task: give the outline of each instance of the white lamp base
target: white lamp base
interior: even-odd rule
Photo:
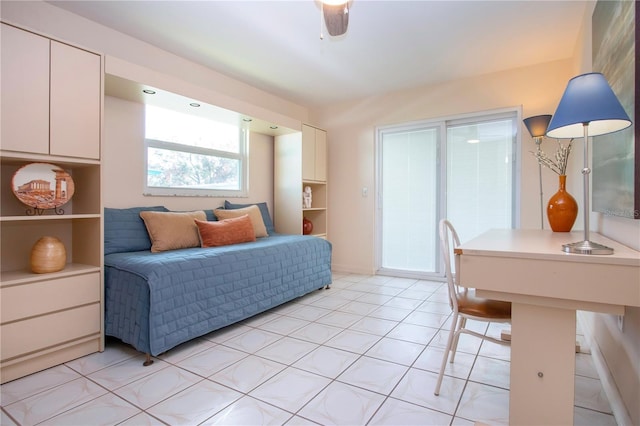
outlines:
[[[569,253],[579,254],[598,255],[610,255],[614,253],[614,249],[597,243],[586,240],[578,242],[569,244],[563,244],[563,251]]]

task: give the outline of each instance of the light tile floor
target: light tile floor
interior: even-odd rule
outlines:
[[[331,289],[317,291],[265,313],[182,345],[156,358],[152,366],[142,367],[144,356],[128,346],[109,339],[105,350],[0,386],[2,425],[161,425],[194,425],[203,424],[248,425],[271,424],[303,425],[320,424],[358,425],[472,425],[477,421],[493,425],[508,424],[509,366],[510,348],[462,336],[455,364],[448,366],[440,396],[436,397],[433,392],[449,325],[450,314],[444,283],[387,277],[335,274]],[[575,423],[582,425],[616,425],[615,419],[589,354],[579,353],[576,357],[575,398]],[[498,336],[503,325],[485,327],[476,322],[475,328]]]

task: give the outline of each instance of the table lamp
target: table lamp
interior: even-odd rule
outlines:
[[[534,141],[536,145],[538,153],[541,151],[541,147],[542,139],[546,133],[548,125],[552,117],[551,115],[539,115],[526,118],[523,121]],[[544,229],[544,213],[543,215],[544,208],[542,178],[542,166],[540,162],[538,162],[539,174],[540,207],[541,229]]]
[[[618,131],[628,127],[632,124],[630,119],[603,75],[599,73],[587,73],[573,78],[569,81],[564,93],[547,129],[547,136],[555,138],[569,138],[584,137],[584,166],[582,170],[583,177],[584,237],[583,241],[563,245],[563,251],[570,253],[601,255],[613,254],[613,249],[589,240],[589,216],[590,212],[589,203],[590,192],[589,187],[589,177],[591,170],[589,166],[589,160],[588,137],[606,134]]]

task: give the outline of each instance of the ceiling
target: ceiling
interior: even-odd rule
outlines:
[[[582,19],[589,1],[554,1],[540,0],[518,1],[391,1],[351,0],[348,32],[344,36],[330,37],[325,28],[321,29],[321,8],[317,0],[275,1],[55,1],[50,3],[278,96],[308,107],[318,107],[395,91],[571,57],[578,39]]]

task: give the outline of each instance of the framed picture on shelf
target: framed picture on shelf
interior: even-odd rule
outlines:
[[[13,192],[20,202],[32,208],[37,212],[49,209],[56,209],[56,213],[62,214],[57,209],[71,200],[75,190],[74,182],[70,174],[62,168],[56,165],[48,163],[30,163],[20,168],[14,173],[11,184]]]

